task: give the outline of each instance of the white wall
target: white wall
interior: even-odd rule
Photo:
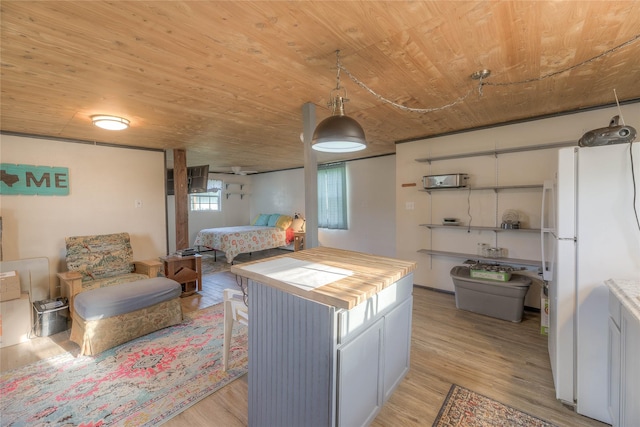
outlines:
[[[252,178],[252,189],[250,215],[252,218],[258,214],[284,214],[292,216],[297,212],[304,214],[305,201],[304,194],[304,169],[293,169],[289,170],[253,175]]]
[[[371,253],[391,257],[395,256],[395,156],[392,155],[374,158],[347,162],[349,230],[319,230],[319,239],[320,245]],[[222,212],[189,212],[189,228],[190,244],[194,242],[199,229],[249,224],[254,215],[262,213],[279,213],[293,216],[295,212],[305,214],[304,170],[301,168],[282,171],[243,176],[229,175],[211,175],[212,178],[221,179],[228,183],[236,183],[224,189],[222,201]],[[173,196],[167,196],[169,234],[169,252],[175,251],[175,201]],[[199,164],[197,158],[189,159],[189,164]],[[242,199],[236,194],[230,194],[240,192],[246,193]],[[241,191],[237,183],[245,183],[244,187]],[[169,155],[168,167],[173,167]],[[228,200],[225,193],[230,193]]]
[[[393,257],[396,253],[395,240],[395,155],[347,162],[349,230],[334,230],[320,229],[318,233],[320,245]],[[251,217],[259,213],[279,213],[292,215],[296,212],[304,213],[304,169],[296,169],[252,176]]]
[[[395,226],[396,218],[394,177],[396,170],[396,161],[394,155],[347,162],[348,198],[348,230],[337,230],[319,229],[319,241],[321,246],[333,247],[384,256],[395,257],[396,253]]]
[[[7,135],[0,135],[0,148],[2,163],[64,167],[69,168],[69,182],[70,192],[69,196],[45,196],[1,195],[0,200],[3,228],[2,239],[4,260],[44,257],[50,259],[51,287],[59,286],[55,272],[66,271],[65,260],[65,237],[72,236],[121,232],[130,232],[135,259],[151,259],[166,254],[166,237],[164,179],[164,152],[110,147]],[[136,199],[143,203],[140,208],[135,207]]]
[[[465,225],[469,223],[467,197],[473,219],[472,225],[501,225],[501,216],[505,209],[514,208],[524,213],[528,227],[540,228],[541,190],[512,190],[496,193],[456,191],[428,194],[422,190],[421,176],[444,173],[470,173],[472,186],[523,184],[541,184],[546,179],[553,179],[557,149],[552,149],[495,156],[474,157],[426,163],[415,161],[420,158],[515,147],[577,141],[586,132],[595,128],[606,127],[612,117],[618,114],[617,108],[608,108],[562,116],[400,144],[396,145],[396,220],[396,241],[398,258],[416,261],[419,265],[414,277],[415,284],[451,291],[455,288],[449,274],[451,268],[462,263],[464,259],[435,256],[418,253],[418,249],[432,249],[475,254],[479,242],[508,248],[509,257],[540,260],[539,248],[540,239],[538,234],[512,233],[439,229],[431,230],[418,224],[441,222],[444,216],[458,217]],[[640,129],[640,103],[621,107],[626,123]],[[416,187],[400,187],[404,183],[416,183]],[[414,209],[407,209],[408,205],[414,204]]]

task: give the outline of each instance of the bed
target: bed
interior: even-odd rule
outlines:
[[[227,263],[232,263],[234,258],[239,254],[256,252],[288,245],[293,239],[293,231],[290,227],[292,220],[291,216],[277,214],[267,215],[262,214],[256,217],[251,225],[203,229],[198,232],[194,244],[195,248],[205,248],[211,250],[224,252]],[[267,217],[266,224],[264,217]]]

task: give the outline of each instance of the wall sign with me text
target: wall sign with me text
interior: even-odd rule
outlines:
[[[64,196],[69,195],[69,173],[68,168],[26,165],[21,165],[2,163],[0,165],[0,194],[5,195],[47,195]]]

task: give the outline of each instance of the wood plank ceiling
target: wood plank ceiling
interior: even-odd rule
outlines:
[[[1,131],[164,149],[186,149],[190,164],[209,164],[213,170],[228,171],[233,165],[262,172],[303,166],[302,105],[315,103],[318,122],[331,114],[326,105],[336,81],[336,49],[340,49],[341,65],[379,96],[404,106],[435,110],[416,114],[394,107],[361,88],[342,71],[340,82],[349,94],[345,112],[362,124],[370,145],[366,150],[348,155],[318,154],[318,162],[374,156],[396,152],[394,142],[614,103],[614,88],[621,101],[640,99],[640,2],[636,1],[327,1],[321,2],[243,1],[1,1]],[[91,114],[113,114],[131,119],[131,129],[119,132],[104,131],[90,125]],[[492,71],[482,88],[469,75],[484,68]],[[455,106],[441,108],[463,97]],[[595,128],[609,123],[594,123]]]

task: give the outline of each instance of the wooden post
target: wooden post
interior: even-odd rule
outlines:
[[[175,206],[175,221],[176,243],[176,250],[184,249],[189,247],[188,210],[188,188],[187,179],[186,150],[173,150],[174,164],[174,184]]]

